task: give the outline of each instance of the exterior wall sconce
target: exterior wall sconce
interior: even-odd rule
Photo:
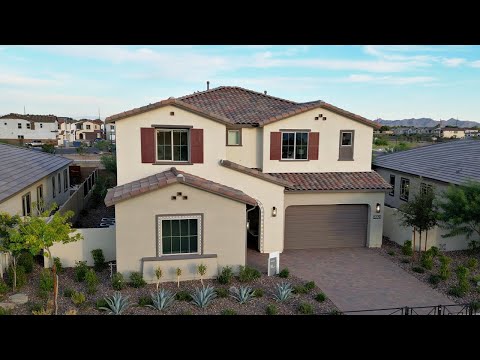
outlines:
[[[250,220],[247,220],[246,226],[247,232],[250,228]]]
[[[381,211],[381,205],[382,204],[378,203],[376,205],[376,213],[380,213]]]
[[[274,207],[272,209],[272,217],[276,217],[277,215],[277,209],[278,208]]]

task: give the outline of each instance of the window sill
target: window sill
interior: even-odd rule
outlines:
[[[403,201],[408,202],[408,197],[407,199],[400,197],[398,198]]]
[[[233,147],[240,147],[243,145],[241,144],[234,145],[226,144],[226,145],[226,146]]]
[[[339,158],[338,161],[354,161],[353,157],[352,159],[345,159]]]
[[[147,261],[170,261],[179,260],[198,259],[213,258],[217,258],[217,254],[186,254],[184,255],[181,254],[177,255],[165,255],[157,257],[146,257],[142,258],[142,261],[146,262]]]
[[[278,161],[287,162],[307,162],[311,160],[307,159],[281,159]]]
[[[193,163],[191,162],[173,161],[158,161],[152,164],[153,165],[193,165]]]

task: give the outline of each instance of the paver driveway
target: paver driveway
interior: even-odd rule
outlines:
[[[454,303],[450,299],[426,285],[375,251],[367,248],[339,248],[331,249],[285,250],[280,257],[280,268],[288,267],[293,274],[306,280],[314,280],[317,284],[335,304],[340,310],[345,311],[410,306],[448,305]]]

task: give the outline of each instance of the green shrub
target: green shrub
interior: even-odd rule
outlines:
[[[314,289],[315,287],[316,286],[314,281],[310,281],[306,283],[305,284],[304,286],[307,291],[310,291]]]
[[[319,302],[324,302],[327,298],[327,296],[322,292],[315,294],[315,300]]]
[[[293,292],[295,294],[306,294],[308,291],[305,287],[304,285],[296,285],[295,287],[294,285]]]
[[[412,242],[411,240],[406,240],[408,241],[405,241],[402,247],[402,254],[407,256],[411,256],[413,255],[413,251]]]
[[[12,311],[10,309],[6,309],[2,307],[0,307],[0,316],[8,315],[12,315],[11,314]]]
[[[411,262],[411,260],[407,258],[404,258],[400,261],[403,263],[407,264]]]
[[[448,290],[448,294],[453,296],[461,298],[461,297],[465,296],[466,293],[462,289],[457,286],[453,286]]]
[[[130,275],[130,285],[135,288],[140,288],[146,285],[146,283],[144,279],[143,280],[143,275],[139,272],[132,272]]]
[[[54,257],[53,260],[56,267],[56,272],[60,274],[61,273],[63,273],[63,266],[59,257]]]
[[[433,274],[431,276],[430,274],[429,280],[428,278],[429,283],[433,285],[437,285],[441,280],[441,277],[439,275]]]
[[[153,305],[153,301],[151,297],[152,296],[141,296],[138,301],[138,305],[141,306]]]
[[[219,276],[217,277],[217,281],[221,284],[225,285],[229,285],[231,282],[233,278],[233,272],[231,267],[230,266],[227,266],[223,267],[221,272]]]
[[[236,311],[232,309],[224,309],[221,313],[221,315],[237,315]]]
[[[103,310],[108,311],[108,314],[113,315],[120,315],[131,306],[131,304],[128,300],[130,296],[124,296],[119,292],[115,292],[112,296],[106,297],[105,298],[107,305],[106,307],[101,307],[100,310]]]
[[[85,279],[86,284],[87,288],[87,293],[92,294],[96,293],[97,289],[97,285],[99,284],[99,280],[94,270],[93,269],[89,269],[86,274]]]
[[[216,294],[214,289],[212,286],[208,285],[207,287],[197,288],[195,288],[191,296],[192,299],[192,303],[201,308],[205,308],[208,307],[211,302],[216,298]]]
[[[438,256],[440,252],[438,247],[432,246],[428,251],[431,255],[434,258]]]
[[[395,252],[392,250],[388,251],[387,254],[391,256],[395,256]]]
[[[480,242],[475,240],[471,240],[468,244],[469,253],[471,254],[475,254],[480,248]]]
[[[422,255],[421,260],[421,264],[425,269],[430,270],[433,268],[433,258],[430,253],[424,252]]]
[[[76,305],[82,305],[84,302],[85,304],[86,299],[85,295],[81,292],[77,292],[75,290],[71,297],[72,302]]]
[[[71,298],[72,294],[73,296],[74,290],[70,288],[66,288],[63,292],[63,296],[67,298]]]
[[[465,294],[470,290],[470,284],[468,280],[469,270],[464,266],[458,266],[456,270],[456,273],[458,281],[457,287],[459,291]]]
[[[413,269],[412,270],[417,273],[424,273],[425,271],[425,269],[423,267],[415,266],[411,268]]]
[[[278,310],[277,306],[273,304],[269,304],[266,308],[266,314],[269,315],[276,315],[278,314]]]
[[[312,315],[314,312],[313,306],[311,304],[307,303],[301,303],[298,308],[298,310],[301,314],[306,315]]]
[[[122,273],[117,272],[113,274],[111,282],[112,284],[113,289],[118,291],[123,289],[125,286],[125,281],[123,276]]]
[[[25,270],[22,266],[18,266],[17,264],[16,275],[16,283],[17,289],[19,289],[24,286],[27,282],[27,276]],[[13,268],[14,267],[10,266],[7,273],[7,279],[6,277],[7,284],[11,287],[13,287],[13,283],[14,275]]]
[[[105,169],[111,173],[116,175],[117,173],[116,156],[114,155],[102,155],[100,161],[101,159],[101,163],[104,165]]]
[[[439,258],[441,265],[440,264],[439,275],[442,280],[447,280],[450,276],[451,271],[450,270],[450,266],[451,258],[448,257],[443,255]]]
[[[475,312],[479,311],[480,309],[480,301],[472,301],[470,304],[470,308]]]
[[[107,265],[105,262],[104,254],[102,249],[95,249],[91,251],[91,252],[94,262],[94,267],[95,271],[101,271],[105,269]]]
[[[86,274],[88,270],[87,262],[85,261],[76,261],[75,264],[76,264],[74,269],[75,275],[75,280],[78,282],[83,282],[85,279]]]
[[[22,252],[18,258],[17,262],[17,266],[21,266],[25,269],[25,273],[30,273],[33,271],[34,259],[33,255],[29,252]]]
[[[215,289],[215,291],[217,295],[217,297],[221,298],[225,298],[228,297],[229,293],[227,289],[222,287],[219,287]]]
[[[175,296],[176,300],[181,301],[186,301],[188,302],[192,300],[192,298],[191,294],[185,291],[178,291]]]
[[[41,303],[31,302],[28,303],[29,307],[29,311],[32,312],[39,312],[43,310],[44,308],[42,304]]]
[[[233,286],[229,289],[230,293],[230,296],[240,303],[240,304],[244,304],[250,301],[255,297],[254,292],[254,291],[251,287],[247,285],[248,286],[241,286],[238,288],[234,286]]]
[[[259,298],[264,296],[264,290],[260,288],[258,288],[254,290],[254,297]]]
[[[471,279],[471,280],[476,286],[480,281],[480,275],[475,275],[477,276],[473,276]],[[0,287],[1,289],[1,285],[0,283]],[[1,291],[0,289],[0,293],[1,295]]]
[[[474,270],[478,267],[478,260],[475,258],[469,258],[466,264],[469,269]]]
[[[260,278],[261,274],[258,270],[251,267],[247,266],[240,266],[239,275],[238,277],[240,282],[249,282],[254,280]]]
[[[40,275],[39,288],[41,292],[46,292],[48,295],[48,293],[53,291],[54,287],[54,283],[53,274],[51,270],[49,269],[43,269]]]
[[[6,294],[9,290],[9,288],[7,284],[0,278],[0,296]]]
[[[193,312],[190,310],[185,310],[183,311],[182,311],[180,315],[185,315],[190,316],[188,315],[193,315]]]
[[[106,311],[102,309],[99,308],[104,308],[108,307],[108,304],[105,298],[101,298],[96,301],[96,306],[97,310]]]
[[[279,273],[279,277],[284,278],[288,278],[290,273],[289,274],[289,269],[287,268],[282,269]]]
[[[374,145],[381,146],[386,146],[388,145],[388,141],[384,139],[380,138],[375,138],[374,141]]]

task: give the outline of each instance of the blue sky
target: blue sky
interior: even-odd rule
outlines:
[[[14,112],[23,113],[24,105],[28,113],[78,117],[98,115],[98,108],[103,117],[173,96],[177,97],[204,89],[208,79],[212,87],[223,85],[239,86],[300,102],[320,99],[368,118],[398,119],[416,117],[431,117],[437,120],[454,117],[463,120],[480,121],[480,46],[280,46],[5,46],[0,45],[0,114]]]

